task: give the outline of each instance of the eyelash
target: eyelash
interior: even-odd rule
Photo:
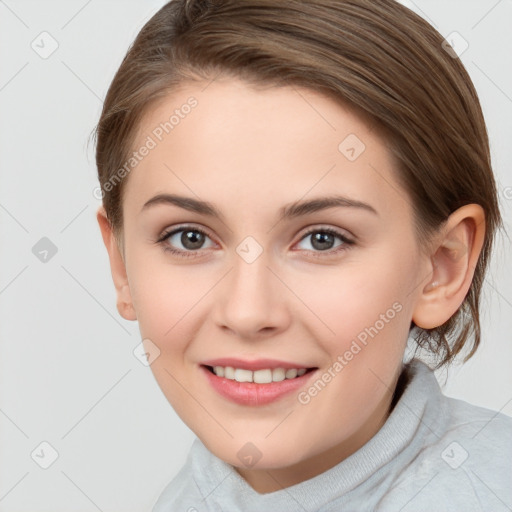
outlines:
[[[174,249],[166,243],[167,239],[173,235],[185,231],[190,231],[198,233],[207,237],[212,238],[203,230],[193,226],[185,226],[187,225],[163,233],[156,243],[161,244],[164,250],[182,258],[192,258],[197,257],[201,250],[191,251],[186,251]],[[305,233],[302,237],[300,241],[303,240],[313,233],[326,233],[338,237],[343,243],[335,249],[332,249],[324,251],[307,251],[312,253],[314,257],[327,257],[324,255],[332,256],[349,249],[355,242],[349,239],[343,234],[332,228],[314,228]]]

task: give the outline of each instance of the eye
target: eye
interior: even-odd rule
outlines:
[[[210,238],[206,232],[199,228],[192,226],[182,226],[166,232],[156,241],[161,244],[164,250],[169,252],[179,257],[197,257],[204,247],[205,240]],[[332,228],[317,228],[309,230],[302,238],[301,242],[310,237],[312,249],[305,249],[317,257],[335,254],[348,249],[355,242],[346,237],[344,234]],[[333,245],[336,238],[342,242],[337,245]],[[176,247],[181,244],[182,248]]]
[[[190,226],[183,226],[164,233],[156,242],[163,245],[164,250],[168,251],[180,257],[194,257],[198,255],[197,250],[202,249],[206,238],[209,238],[208,234],[204,231],[196,227]],[[183,249],[174,247],[180,244],[182,245]]]
[[[317,254],[314,256],[322,256],[322,253],[337,254],[337,253],[347,249],[355,243],[342,233],[332,228],[317,228],[308,231],[301,240],[301,242],[310,238],[311,242],[310,244],[313,248],[312,252]],[[337,237],[342,242],[335,246],[333,245]]]

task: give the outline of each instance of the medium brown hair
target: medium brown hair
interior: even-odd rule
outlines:
[[[485,239],[470,288],[460,309],[444,324],[434,329],[419,330],[416,346],[426,348],[439,358],[439,367],[451,361],[465,345],[471,345],[464,361],[471,357],[480,343],[479,299],[495,233],[502,223],[491,164],[487,131],[477,93],[460,59],[442,46],[444,38],[420,16],[393,0],[173,0],[165,5],[145,24],[127,53],[109,88],[95,133],[97,169],[106,213],[118,241],[122,239],[122,194],[127,177],[112,187],[105,187],[129,158],[142,118],[151,106],[181,84],[193,80],[211,80],[219,76],[242,78],[250,85],[273,87],[296,85],[320,92],[352,108],[381,133],[395,159],[397,177],[408,194],[414,209],[417,231],[423,246],[457,208],[470,203],[480,204],[485,212]]]

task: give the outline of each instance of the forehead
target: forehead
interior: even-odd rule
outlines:
[[[183,84],[148,110],[141,121],[133,150],[137,151],[145,146],[151,147],[130,172],[125,194],[139,204],[152,194],[178,191],[228,205],[234,198],[248,206],[268,205],[273,197],[279,202],[293,201],[308,195],[316,195],[336,192],[362,200],[372,200],[377,208],[383,211],[408,208],[408,198],[397,182],[395,164],[386,142],[368,121],[344,105],[316,91],[294,86],[257,88],[235,79],[222,79],[208,83],[202,82]]]

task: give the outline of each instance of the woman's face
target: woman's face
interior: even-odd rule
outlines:
[[[339,462],[366,443],[379,429],[387,417],[417,299],[429,277],[429,260],[421,253],[415,235],[411,202],[395,178],[392,159],[384,141],[361,119],[320,93],[295,87],[258,90],[232,78],[183,86],[147,113],[134,146],[137,161],[127,178],[123,199],[125,268],[133,307],[149,352],[160,353],[150,365],[156,380],[176,412],[214,454],[234,466],[259,492],[266,492],[313,477]],[[230,378],[214,375],[206,366],[232,367],[241,371],[224,370]],[[293,378],[294,369],[308,369],[305,374]]]

